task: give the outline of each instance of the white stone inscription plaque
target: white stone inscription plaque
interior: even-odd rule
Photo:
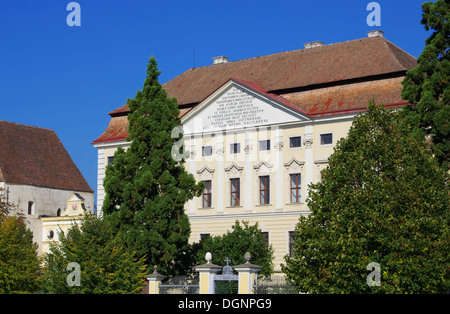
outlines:
[[[268,123],[269,119],[263,115],[264,111],[263,107],[258,105],[254,97],[237,88],[231,88],[221,97],[215,102],[216,106],[214,111],[206,117],[204,128],[204,130],[211,128],[209,127],[223,129],[238,127],[243,127],[251,125],[264,124]]]
[[[207,132],[221,130],[228,130],[272,124],[302,120],[302,118],[295,114],[284,109],[282,105],[276,104],[272,101],[267,100],[237,86],[232,85],[219,96],[209,103],[199,104],[206,106],[182,124],[186,134],[200,132]]]

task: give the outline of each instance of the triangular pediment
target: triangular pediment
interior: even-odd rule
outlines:
[[[181,118],[185,134],[231,130],[300,121],[309,120],[309,117],[299,108],[280,96],[273,94],[267,92],[256,84],[237,80],[230,80],[185,115]]]
[[[289,162],[285,163],[284,162],[284,166],[288,169],[289,173],[292,169],[292,171],[298,170],[302,171],[304,166],[305,162],[301,161],[298,161],[294,156]]]
[[[229,175],[234,175],[241,174],[243,170],[243,167],[241,166],[239,166],[233,162],[229,166],[224,168],[224,171]]]
[[[261,161],[261,162],[254,166],[253,168],[258,172],[264,173],[267,172],[271,172],[273,165],[263,161]]]
[[[84,204],[84,200],[85,200],[82,196],[77,193],[74,193],[67,201],[67,206],[65,211],[64,212],[63,216],[77,216],[84,215],[84,214],[86,210]]]
[[[198,174],[200,179],[202,180],[211,179],[213,178],[213,173],[214,175],[215,170],[210,168],[206,166],[204,166],[204,167],[197,171],[197,175]]]
[[[72,195],[68,201],[71,202],[81,201],[85,199],[78,194],[79,193],[76,193],[72,194]]]

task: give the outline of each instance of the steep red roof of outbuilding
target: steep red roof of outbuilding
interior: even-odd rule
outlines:
[[[0,181],[11,183],[66,190],[94,193],[77,167],[53,130],[43,128],[24,125],[0,120]]]

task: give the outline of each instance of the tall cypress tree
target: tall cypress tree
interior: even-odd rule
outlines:
[[[119,148],[114,155],[114,164],[107,167],[104,185],[106,194],[103,206],[105,217],[114,229],[122,232],[130,248],[136,251],[139,257],[146,256],[146,262],[149,267],[158,266],[158,270],[170,276],[175,276],[185,272],[190,263],[189,246],[190,224],[184,210],[184,204],[195,196],[200,196],[203,186],[195,182],[193,175],[188,173],[183,166],[184,160],[178,161],[172,155],[173,146],[180,139],[171,137],[173,130],[180,127],[179,110],[176,99],[168,97],[158,80],[159,72],[155,58],[151,57],[148,64],[147,74],[142,91],[138,90],[134,99],[128,99],[127,103],[130,110],[128,117],[130,147],[125,151]]]
[[[417,60],[418,66],[407,72],[403,85],[402,97],[410,102],[412,106],[406,106],[404,112],[406,119],[415,136],[421,140],[429,139],[432,151],[444,169],[450,165],[450,86],[449,82],[450,76],[450,60],[449,56],[450,48],[450,0],[439,0],[435,2],[428,2],[423,4],[423,18],[421,22],[427,31],[433,30],[431,36],[426,39],[426,46]]]

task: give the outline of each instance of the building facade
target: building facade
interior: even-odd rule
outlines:
[[[0,187],[3,192],[0,196],[4,201],[16,205],[29,224],[28,226],[33,233],[33,239],[39,246],[39,253],[42,253],[42,244],[43,232],[41,222],[41,218],[45,216],[60,216],[66,207],[68,198],[75,192],[84,197],[87,209],[92,212],[94,208],[94,193],[60,141],[56,133],[52,130],[4,121],[0,121]]]
[[[191,242],[199,242],[204,236],[224,234],[239,219],[259,224],[267,243],[274,247],[275,271],[280,271],[284,256],[290,254],[294,230],[300,216],[310,214],[307,204],[308,184],[321,181],[321,173],[338,140],[346,135],[356,115],[364,111],[370,99],[388,107],[397,108],[407,104],[401,97],[402,81],[407,71],[416,65],[416,59],[385,39],[380,31],[370,32],[367,38],[327,45],[320,42],[305,45],[303,49],[231,62],[225,57],[214,58],[214,65],[189,70],[163,85],[169,97],[176,97],[180,108],[184,142],[184,149],[187,153],[185,167],[200,181],[204,181],[206,187],[202,196],[189,201],[185,207],[191,223]],[[128,107],[125,105],[109,113],[111,120],[105,132],[92,143],[98,150],[98,207],[100,211],[104,196],[103,185],[105,165],[111,162],[117,147],[127,148],[129,144],[126,140]]]
[[[58,244],[60,234],[62,231],[65,235],[69,229],[76,224],[80,225],[83,223],[86,213],[89,213],[86,208],[85,204],[85,200],[79,193],[73,193],[66,201],[67,206],[63,210],[59,216],[49,216],[41,217],[41,228],[42,232],[41,247],[41,253],[45,254],[49,253],[50,244]]]

